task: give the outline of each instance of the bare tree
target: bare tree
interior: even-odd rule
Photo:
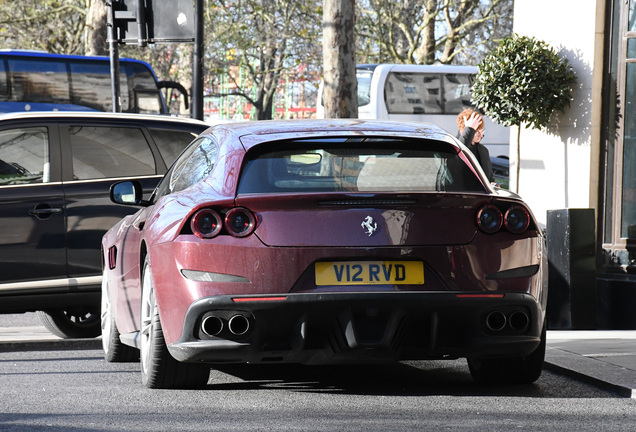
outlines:
[[[208,40],[210,48],[207,63],[211,75],[223,75],[231,81],[233,89],[231,94],[243,97],[254,106],[257,120],[272,119],[274,96],[283,72],[294,69],[301,63],[316,62],[320,48],[317,42],[319,4],[319,0],[209,0],[207,22],[210,23]]]
[[[512,31],[512,0],[406,0],[402,2],[396,2],[392,0],[359,0],[358,27],[359,51],[364,53],[366,61],[420,64],[445,63],[458,63],[460,59],[465,63],[478,63],[490,50],[496,46],[501,38],[510,35]]]
[[[23,0],[19,1],[0,1],[0,48],[25,49],[40,50],[53,53],[78,54],[83,54],[84,50],[83,40],[87,6],[87,0]]]
[[[358,118],[358,112],[355,50],[355,0],[324,0],[323,23],[323,59],[324,77],[323,98],[325,118]]]

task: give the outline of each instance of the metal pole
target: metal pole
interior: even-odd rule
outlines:
[[[115,19],[115,9],[114,0],[106,4],[109,6],[108,21],[108,36],[110,59],[111,86],[112,94],[112,106],[113,112],[121,112],[120,83],[120,70],[119,59],[118,42],[116,38]]]
[[[147,47],[146,20],[146,14],[144,1],[138,0],[137,5],[136,16],[136,20],[138,31],[138,47]]]
[[[203,120],[203,66],[204,44],[204,0],[195,0],[195,36],[193,62],[193,73],[192,96],[191,94],[192,104],[191,117],[196,119]]]

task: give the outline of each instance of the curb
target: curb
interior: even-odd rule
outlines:
[[[577,354],[555,348],[548,347],[546,351],[546,358],[544,362],[544,369],[561,374],[615,393],[623,397],[636,399],[636,381],[634,381],[633,372],[628,375],[633,379],[625,379],[626,375],[626,371],[624,368]]]

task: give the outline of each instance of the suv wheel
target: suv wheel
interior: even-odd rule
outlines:
[[[92,308],[85,308],[81,307],[68,310],[60,310],[38,311],[37,314],[40,320],[47,329],[52,333],[64,339],[75,338],[94,338],[101,335],[100,306]]]

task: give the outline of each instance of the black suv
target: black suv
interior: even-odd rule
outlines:
[[[94,337],[101,334],[100,316],[102,260],[100,250],[101,238],[106,231],[123,217],[137,209],[111,204],[108,190],[113,182],[133,178],[142,182],[145,192],[150,194],[167,169],[186,146],[200,133],[208,127],[204,122],[181,118],[132,114],[47,112],[0,115],[0,313],[18,313],[36,311],[46,327],[56,335],[66,338]]]

